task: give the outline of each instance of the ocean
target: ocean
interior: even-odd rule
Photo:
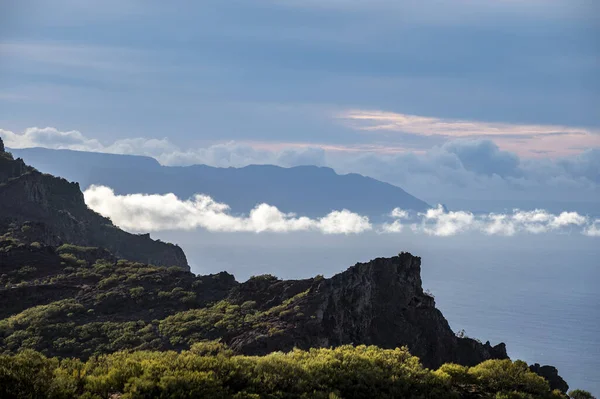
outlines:
[[[519,235],[512,237],[489,237],[476,234],[444,238],[405,233],[390,235],[372,233],[353,236],[330,236],[313,233],[263,234],[188,232],[160,232],[154,237],[179,243],[186,252],[194,272],[204,274],[225,270],[234,274],[240,282],[253,275],[270,273],[282,278],[305,278],[320,274],[331,276],[358,262],[406,251],[422,257],[422,272],[423,286],[434,294],[437,305],[455,332],[464,329],[467,335],[494,344],[505,341],[510,358],[555,366],[572,388],[586,389],[600,396],[600,239],[574,234]]]

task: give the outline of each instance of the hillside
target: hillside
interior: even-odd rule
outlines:
[[[368,398],[372,397],[441,398],[564,398],[568,386],[554,367],[509,360],[504,343],[494,345],[454,333],[430,294],[423,291],[421,277],[421,259],[408,253],[359,263],[328,279],[321,276],[300,280],[282,280],[270,275],[255,276],[240,284],[229,272],[203,276],[191,274],[180,247],[151,240],[148,235],[133,235],[116,228],[111,222],[88,209],[77,184],[39,172],[5,151],[0,142],[0,366],[0,397],[65,398],[69,397],[101,398],[204,397],[237,398]]]
[[[348,209],[375,219],[383,217],[396,207],[416,211],[425,211],[430,206],[396,186],[357,174],[339,175],[328,167],[304,166],[285,168],[269,165],[253,165],[241,168],[217,168],[204,165],[181,167],[161,166],[156,160],[146,157],[36,148],[11,150],[40,170],[76,181],[85,189],[92,184],[99,184],[111,187],[119,194],[140,193],[174,193],[181,198],[188,198],[197,193],[207,194],[220,202],[230,205],[233,212],[246,213],[259,203],[266,203],[276,206],[283,211],[311,217],[322,216],[334,210]]]
[[[428,368],[437,368],[449,362],[473,367],[489,359],[507,359],[505,344],[492,345],[469,338],[456,336],[441,313],[436,309],[434,298],[423,292],[420,275],[421,259],[405,252],[393,258],[379,258],[367,263],[360,263],[329,279],[318,276],[310,279],[285,281],[269,275],[254,277],[240,284],[228,273],[198,276],[177,267],[165,268],[118,260],[105,250],[67,245],[58,248],[23,242],[5,233],[0,239],[0,300],[4,305],[0,311],[0,351],[9,354],[31,348],[47,356],[87,358],[124,350],[180,351],[193,349],[195,344],[217,340],[239,355],[267,355],[274,352],[364,344],[390,350],[404,346]],[[552,367],[541,368],[536,371],[549,377],[552,387],[566,391],[567,386]]]
[[[11,230],[13,235],[22,236],[30,242],[36,241],[44,244],[56,246],[65,243],[106,248],[118,257],[163,266],[177,266],[188,268],[187,260],[182,250],[177,246],[153,240],[147,235],[134,235],[117,228],[110,220],[90,210],[85,203],[78,183],[72,183],[64,179],[40,172],[28,165],[21,159],[15,159],[10,153],[6,152],[0,138],[0,228],[5,231]]]
[[[468,338],[457,338],[436,306],[433,299],[422,291],[420,276],[420,258],[407,254],[356,265],[330,279],[319,278],[283,281],[268,275],[255,277],[240,284],[228,273],[200,277],[178,268],[164,268],[117,260],[104,250],[66,245],[56,248],[22,243],[7,235],[0,242],[0,265],[2,269],[0,296],[7,305],[0,312],[0,343],[13,352],[28,342],[37,342],[32,348],[49,355],[84,357],[120,349],[186,349],[196,342],[219,338],[238,353],[260,355],[280,350],[288,351],[296,347],[304,349],[359,343],[395,348],[405,345],[429,367],[437,367],[448,362],[475,365],[487,359],[508,357],[503,344],[493,347]],[[82,340],[80,334],[91,330],[97,332],[99,340],[108,340],[105,335],[128,330],[133,334],[124,347],[98,347],[98,341]],[[61,331],[62,344],[56,345],[56,336],[44,335],[49,331]]]

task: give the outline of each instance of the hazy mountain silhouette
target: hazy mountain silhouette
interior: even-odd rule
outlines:
[[[384,216],[396,207],[417,211],[422,211],[430,207],[427,203],[409,194],[399,187],[357,174],[338,175],[332,168],[312,166],[302,166],[287,168],[270,165],[253,165],[240,168],[219,168],[203,165],[180,167],[161,166],[155,159],[149,157],[39,148],[10,150],[39,170],[79,182],[83,190],[93,183],[112,187],[118,194],[141,193],[174,193],[181,198],[188,198],[197,193],[208,194],[216,200],[230,205],[233,212],[246,213],[256,205],[262,202],[277,206],[280,210],[308,216],[322,216],[333,210],[346,209],[376,218]]]

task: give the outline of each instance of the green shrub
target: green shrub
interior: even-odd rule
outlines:
[[[595,399],[595,398],[590,392],[582,390],[577,389],[569,392],[569,397],[572,399]]]
[[[145,290],[143,287],[139,286],[140,287],[135,287],[130,289],[129,292],[131,297],[135,299],[142,297],[145,291]]]
[[[471,397],[506,399],[557,399],[561,397],[524,370],[521,363],[508,360],[492,360],[471,368],[447,364],[434,372],[422,367],[418,358],[411,356],[406,348],[388,350],[370,346],[343,346],[333,349],[294,350],[288,353],[277,352],[264,356],[250,356],[234,355],[232,351],[216,340],[194,344],[190,350],[179,352],[168,351],[162,352],[151,351],[121,352],[91,358],[85,362],[75,359],[48,358],[37,352],[25,350],[16,355],[0,355],[0,397],[13,398],[192,398],[196,397],[217,398],[318,398],[326,399],[347,398],[449,398]],[[126,337],[132,333],[150,331],[151,327],[141,322],[134,322],[125,329],[115,330],[112,339]],[[584,391],[571,391],[571,397],[575,399],[592,399],[591,395]],[[54,344],[66,347],[77,345],[74,341],[62,339]],[[470,383],[468,391],[458,389],[454,384]],[[106,332],[113,330],[113,326],[107,326]]]

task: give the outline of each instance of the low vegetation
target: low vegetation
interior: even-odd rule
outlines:
[[[262,357],[234,355],[231,350],[216,342],[194,344],[190,350],[159,352],[154,351],[122,352],[90,358],[86,360],[48,358],[38,352],[27,350],[15,355],[0,355],[0,398],[140,398],[324,398],[491,398],[500,399],[567,398],[562,393],[550,390],[546,381],[530,371],[524,362],[504,360],[491,360],[470,368],[448,364],[435,371],[423,368],[417,358],[411,355],[406,348],[386,350],[371,346],[344,346],[333,349],[294,350],[288,353],[273,353]]]

